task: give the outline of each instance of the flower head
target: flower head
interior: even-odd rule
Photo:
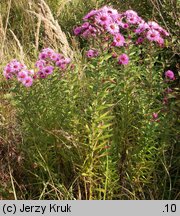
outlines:
[[[88,22],[86,22],[82,24],[81,28],[84,30],[86,30],[90,25],[90,23]]]
[[[175,76],[173,71],[169,70],[168,69],[165,73],[165,77],[171,80],[175,80]]]
[[[137,12],[136,12],[132,10],[128,10],[123,14],[126,15],[128,17],[138,16]]]
[[[86,52],[86,56],[89,58],[93,58],[98,56],[98,51],[96,50],[91,49]]]
[[[97,32],[97,30],[94,26],[93,28],[91,25],[82,33],[82,35],[84,38],[95,37]]]
[[[42,69],[44,66],[45,68],[46,62],[45,60],[38,60],[35,64],[36,67],[40,69]]]
[[[113,45],[119,47],[124,45],[125,41],[125,39],[123,35],[119,33],[118,33],[114,35]]]
[[[159,24],[153,21],[149,21],[148,24],[151,29],[155,29],[158,30],[160,26],[159,25]]]
[[[47,66],[43,68],[42,71],[45,75],[49,75],[53,73],[54,67],[52,66]]]
[[[112,8],[112,7],[105,6],[101,8],[100,11],[104,13],[107,13],[109,16],[110,17],[114,19],[118,14],[118,11],[117,10]]]
[[[33,82],[33,78],[29,76],[25,77],[22,81],[22,83],[25,87],[29,87],[32,86]]]
[[[51,60],[55,62],[59,60],[61,57],[59,53],[55,53],[55,51],[50,57]]]
[[[119,33],[119,26],[115,23],[111,23],[107,25],[106,28],[109,33],[113,35],[117,33]]]
[[[150,30],[148,31],[146,36],[148,40],[152,41],[156,41],[157,42],[159,40],[160,34],[157,30]]]
[[[19,72],[17,76],[18,80],[18,81],[23,82],[23,81],[27,76],[28,78],[28,71],[27,70],[23,70]]]
[[[137,16],[128,16],[127,18],[127,22],[131,24],[137,24],[139,20]]]
[[[118,58],[118,63],[123,65],[127,65],[129,62],[129,57],[125,54],[121,54]]]
[[[111,21],[111,19],[108,13],[101,13],[103,12],[99,13],[95,16],[95,21],[99,24],[103,26],[109,24]]]
[[[78,27],[74,28],[74,35],[76,35],[76,36],[81,34],[82,30],[82,27]]]
[[[139,37],[136,42],[136,44],[142,44],[144,40],[144,38],[143,37]]]
[[[162,47],[164,44],[164,39],[161,37],[160,36],[157,40],[157,43],[160,44],[158,45]]]
[[[143,22],[139,24],[137,29],[135,31],[136,34],[139,34],[143,32],[147,29],[149,29],[149,25],[145,22]]]
[[[83,17],[83,20],[87,20],[92,18],[92,17],[98,13],[98,10],[91,10],[88,14]]]

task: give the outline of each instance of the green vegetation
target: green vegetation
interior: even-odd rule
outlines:
[[[179,66],[178,60],[179,56],[179,23],[178,14],[179,6],[178,1],[169,1],[163,2],[154,0],[138,1],[121,1],[95,0],[65,0],[30,1],[24,0],[1,0],[0,7],[0,145],[0,199],[102,199],[180,199],[180,147],[178,142],[179,132],[178,74]],[[121,12],[130,9],[137,11],[140,16],[147,20],[154,20],[161,24],[171,35],[166,38],[164,47],[158,47],[154,44],[147,43],[139,47],[131,44],[127,47],[120,47],[116,49],[104,49],[102,38],[88,41],[80,37],[74,36],[73,29],[82,24],[82,19],[91,9],[98,8],[104,5],[109,5]],[[73,60],[66,71],[60,74],[56,67],[53,74],[43,79],[35,79],[32,86],[27,88],[14,79],[6,80],[3,75],[3,68],[14,58],[26,64],[29,68],[33,68],[40,51],[47,46]],[[130,60],[128,65],[121,65],[117,63],[117,59],[112,57],[113,51],[117,54],[127,53]],[[87,50],[93,48],[98,49],[98,57],[87,59]],[[169,80],[164,76],[164,72],[170,69],[174,70],[176,80]],[[172,92],[166,93],[171,88]]]

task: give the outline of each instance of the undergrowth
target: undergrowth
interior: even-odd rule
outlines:
[[[175,62],[167,63],[166,52],[171,43],[165,40],[164,47],[160,47],[154,42],[137,45],[131,38],[135,37],[133,32],[129,38],[123,28],[122,32],[129,45],[120,47],[111,47],[102,34],[95,39],[79,38],[72,36],[74,28],[82,23],[82,18],[90,9],[99,7],[106,3],[105,1],[89,1],[86,5],[83,0],[70,1],[55,0],[53,5],[48,2],[53,13],[48,12],[49,18],[38,26],[33,23],[38,21],[38,14],[42,14],[33,0],[27,6],[26,1],[9,1],[10,16],[3,12],[9,9],[5,1],[1,3],[2,21],[3,25],[1,30],[4,36],[0,37],[2,43],[0,68],[2,72],[7,63],[14,57],[30,68],[33,68],[40,49],[49,46],[59,52],[58,48],[62,46],[66,50],[63,54],[72,58],[65,68],[61,61],[60,68],[53,62],[53,73],[43,77],[36,68],[32,76],[33,82],[26,88],[26,83],[17,75],[18,80],[7,80],[0,74],[0,133],[0,199],[84,199],[89,200],[96,199],[100,200],[129,199],[179,199],[179,175],[178,116],[178,78],[177,67],[175,71],[175,78],[163,73]],[[117,56],[125,52],[128,57],[128,62],[121,63]],[[56,29],[46,25],[50,21],[55,23],[55,18],[60,22]],[[63,46],[61,40],[66,32],[66,39]],[[106,32],[109,42],[112,38]],[[81,6],[80,11],[74,9]],[[17,22],[20,27],[17,32]],[[48,5],[43,7],[48,9]]]

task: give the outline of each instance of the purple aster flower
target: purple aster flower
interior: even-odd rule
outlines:
[[[40,70],[40,71],[37,72],[37,74],[39,77],[40,78],[44,79],[44,78],[48,77],[47,76],[44,72]]]
[[[127,18],[127,22],[131,24],[137,24],[139,20],[137,16],[128,16]]]
[[[63,63],[58,67],[62,70],[66,70],[67,66],[67,64],[65,63]]]
[[[118,33],[114,35],[113,45],[119,47],[124,45],[125,41],[124,36],[122,34]]]
[[[117,14],[114,18],[115,23],[117,23],[120,27],[122,24],[122,20],[123,18],[121,14]]]
[[[10,68],[8,66],[5,70],[4,68],[3,74],[6,79],[12,79],[13,77],[13,75]]]
[[[111,34],[113,35],[117,33],[119,33],[119,26],[115,23],[111,23],[106,26],[106,30]]]
[[[42,53],[39,54],[39,59],[42,60],[46,59],[48,57],[47,53],[42,52]]]
[[[118,63],[123,65],[127,65],[129,62],[129,57],[125,54],[121,54],[118,58]]]
[[[91,11],[86,15],[83,17],[83,20],[87,20],[91,18],[98,13],[98,10],[93,10]]]
[[[42,60],[49,58],[55,53],[53,49],[49,48],[44,48],[39,55],[39,59]]]
[[[46,53],[49,57],[54,53],[54,50],[50,48],[44,48],[42,51],[42,53]]]
[[[83,32],[82,36],[85,38],[94,37],[96,36],[97,31],[95,27],[89,26],[89,28]]]
[[[160,36],[157,40],[157,43],[160,44],[158,45],[162,47],[164,44],[164,39],[161,37]]]
[[[165,77],[171,80],[175,80],[175,76],[173,71],[169,70],[168,69],[165,73]]]
[[[27,68],[26,65],[25,65],[21,63],[15,59],[13,60],[6,65],[4,69],[3,74],[6,79],[12,79],[14,75],[17,75],[19,71],[20,72],[22,69],[26,69]]]
[[[126,29],[130,28],[129,27],[128,23],[123,23],[123,24],[122,28]]]
[[[136,42],[136,44],[142,44],[144,40],[144,38],[143,37],[139,37]]]
[[[143,32],[147,29],[149,29],[149,25],[148,24],[144,22],[145,23],[141,23],[137,26],[139,27],[135,30],[135,33],[139,34]]]
[[[25,77],[22,81],[22,83],[25,87],[29,87],[32,86],[33,82],[33,78],[29,76]]]
[[[148,24],[150,28],[155,30],[159,30],[160,27],[158,23],[157,25],[157,23],[153,21],[149,21]]]
[[[143,18],[142,20],[142,18],[138,16],[138,24],[146,23],[145,22]]]
[[[28,71],[27,70],[23,70],[19,72],[17,76],[18,80],[18,81],[22,82],[27,76],[28,78]]]
[[[60,56],[59,54],[54,52],[51,56],[50,59],[55,62],[59,60]]]
[[[7,64],[4,69],[4,73],[8,74],[12,74],[13,73],[13,69],[10,64]]]
[[[132,16],[130,17],[137,16],[138,16],[137,12],[136,12],[132,10],[127,10],[124,14],[125,16],[129,17]]]
[[[35,64],[35,65],[38,69],[42,69],[44,66],[45,68],[46,62],[45,60],[38,60]]]
[[[90,33],[92,36],[96,36],[97,30],[96,28],[90,25],[88,29]]]
[[[76,35],[76,36],[81,34],[82,30],[82,27],[78,27],[74,28],[74,35]]]
[[[82,37],[86,39],[90,37],[91,35],[90,31],[88,29],[86,30],[82,33]]]
[[[102,13],[98,13],[95,17],[95,21],[99,24],[103,26],[108,24],[112,21],[109,15],[108,14],[108,13],[103,12],[105,13],[100,12]]]
[[[81,28],[84,30],[86,30],[88,27],[89,29],[90,23],[88,22],[86,22],[82,24]]]
[[[49,75],[53,73],[54,67],[52,66],[47,66],[43,68],[42,71],[44,74]]]
[[[19,72],[22,68],[22,64],[16,60],[14,60],[10,62],[10,67],[12,68],[12,72],[17,73],[15,72]]]
[[[107,13],[109,16],[114,17],[118,14],[118,11],[117,10],[112,8],[112,7],[105,6],[101,8],[100,11],[104,12],[102,13]]]
[[[98,56],[98,51],[96,50],[91,49],[86,52],[86,56],[89,58],[93,58]]]
[[[60,67],[63,63],[64,65],[64,59],[61,59],[56,62],[56,66]]]
[[[148,40],[152,41],[156,41],[157,42],[160,36],[159,32],[155,30],[150,30],[148,31],[146,36]]]
[[[71,60],[70,58],[65,58],[64,60],[64,64],[70,64]]]

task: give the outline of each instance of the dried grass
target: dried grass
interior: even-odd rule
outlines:
[[[28,10],[29,13],[33,14],[38,18],[38,22],[36,34],[36,47],[37,49],[39,38],[39,31],[41,23],[41,21],[43,22],[45,34],[45,37],[43,38],[45,42],[45,46],[54,46],[55,48],[59,48],[64,55],[72,58],[73,56],[73,52],[68,42],[66,35],[62,30],[60,26],[57,21],[54,17],[49,7],[45,1],[43,0],[39,0],[38,7],[35,8],[35,12],[34,10]]]
[[[72,2],[72,0],[64,0],[61,2],[61,6],[60,4],[59,8],[57,12],[57,16],[59,17],[64,8],[67,3]]]
[[[2,43],[5,33],[3,25],[1,13],[0,16],[0,43]]]
[[[3,31],[3,35],[1,43],[0,58],[1,59],[2,59],[4,47],[5,43],[6,37],[7,28],[9,19],[10,13],[11,8],[12,0],[9,0],[8,5],[7,15],[6,20],[5,26]],[[1,16],[2,28],[3,30],[3,25],[2,18]]]
[[[42,22],[42,21],[41,17],[38,17],[37,28],[36,27],[35,38],[35,45],[37,51],[39,48],[39,41],[40,29]]]
[[[18,46],[20,53],[20,58],[23,63],[24,60],[24,55],[23,48],[19,40],[13,31],[10,29],[10,31],[12,34]]]

